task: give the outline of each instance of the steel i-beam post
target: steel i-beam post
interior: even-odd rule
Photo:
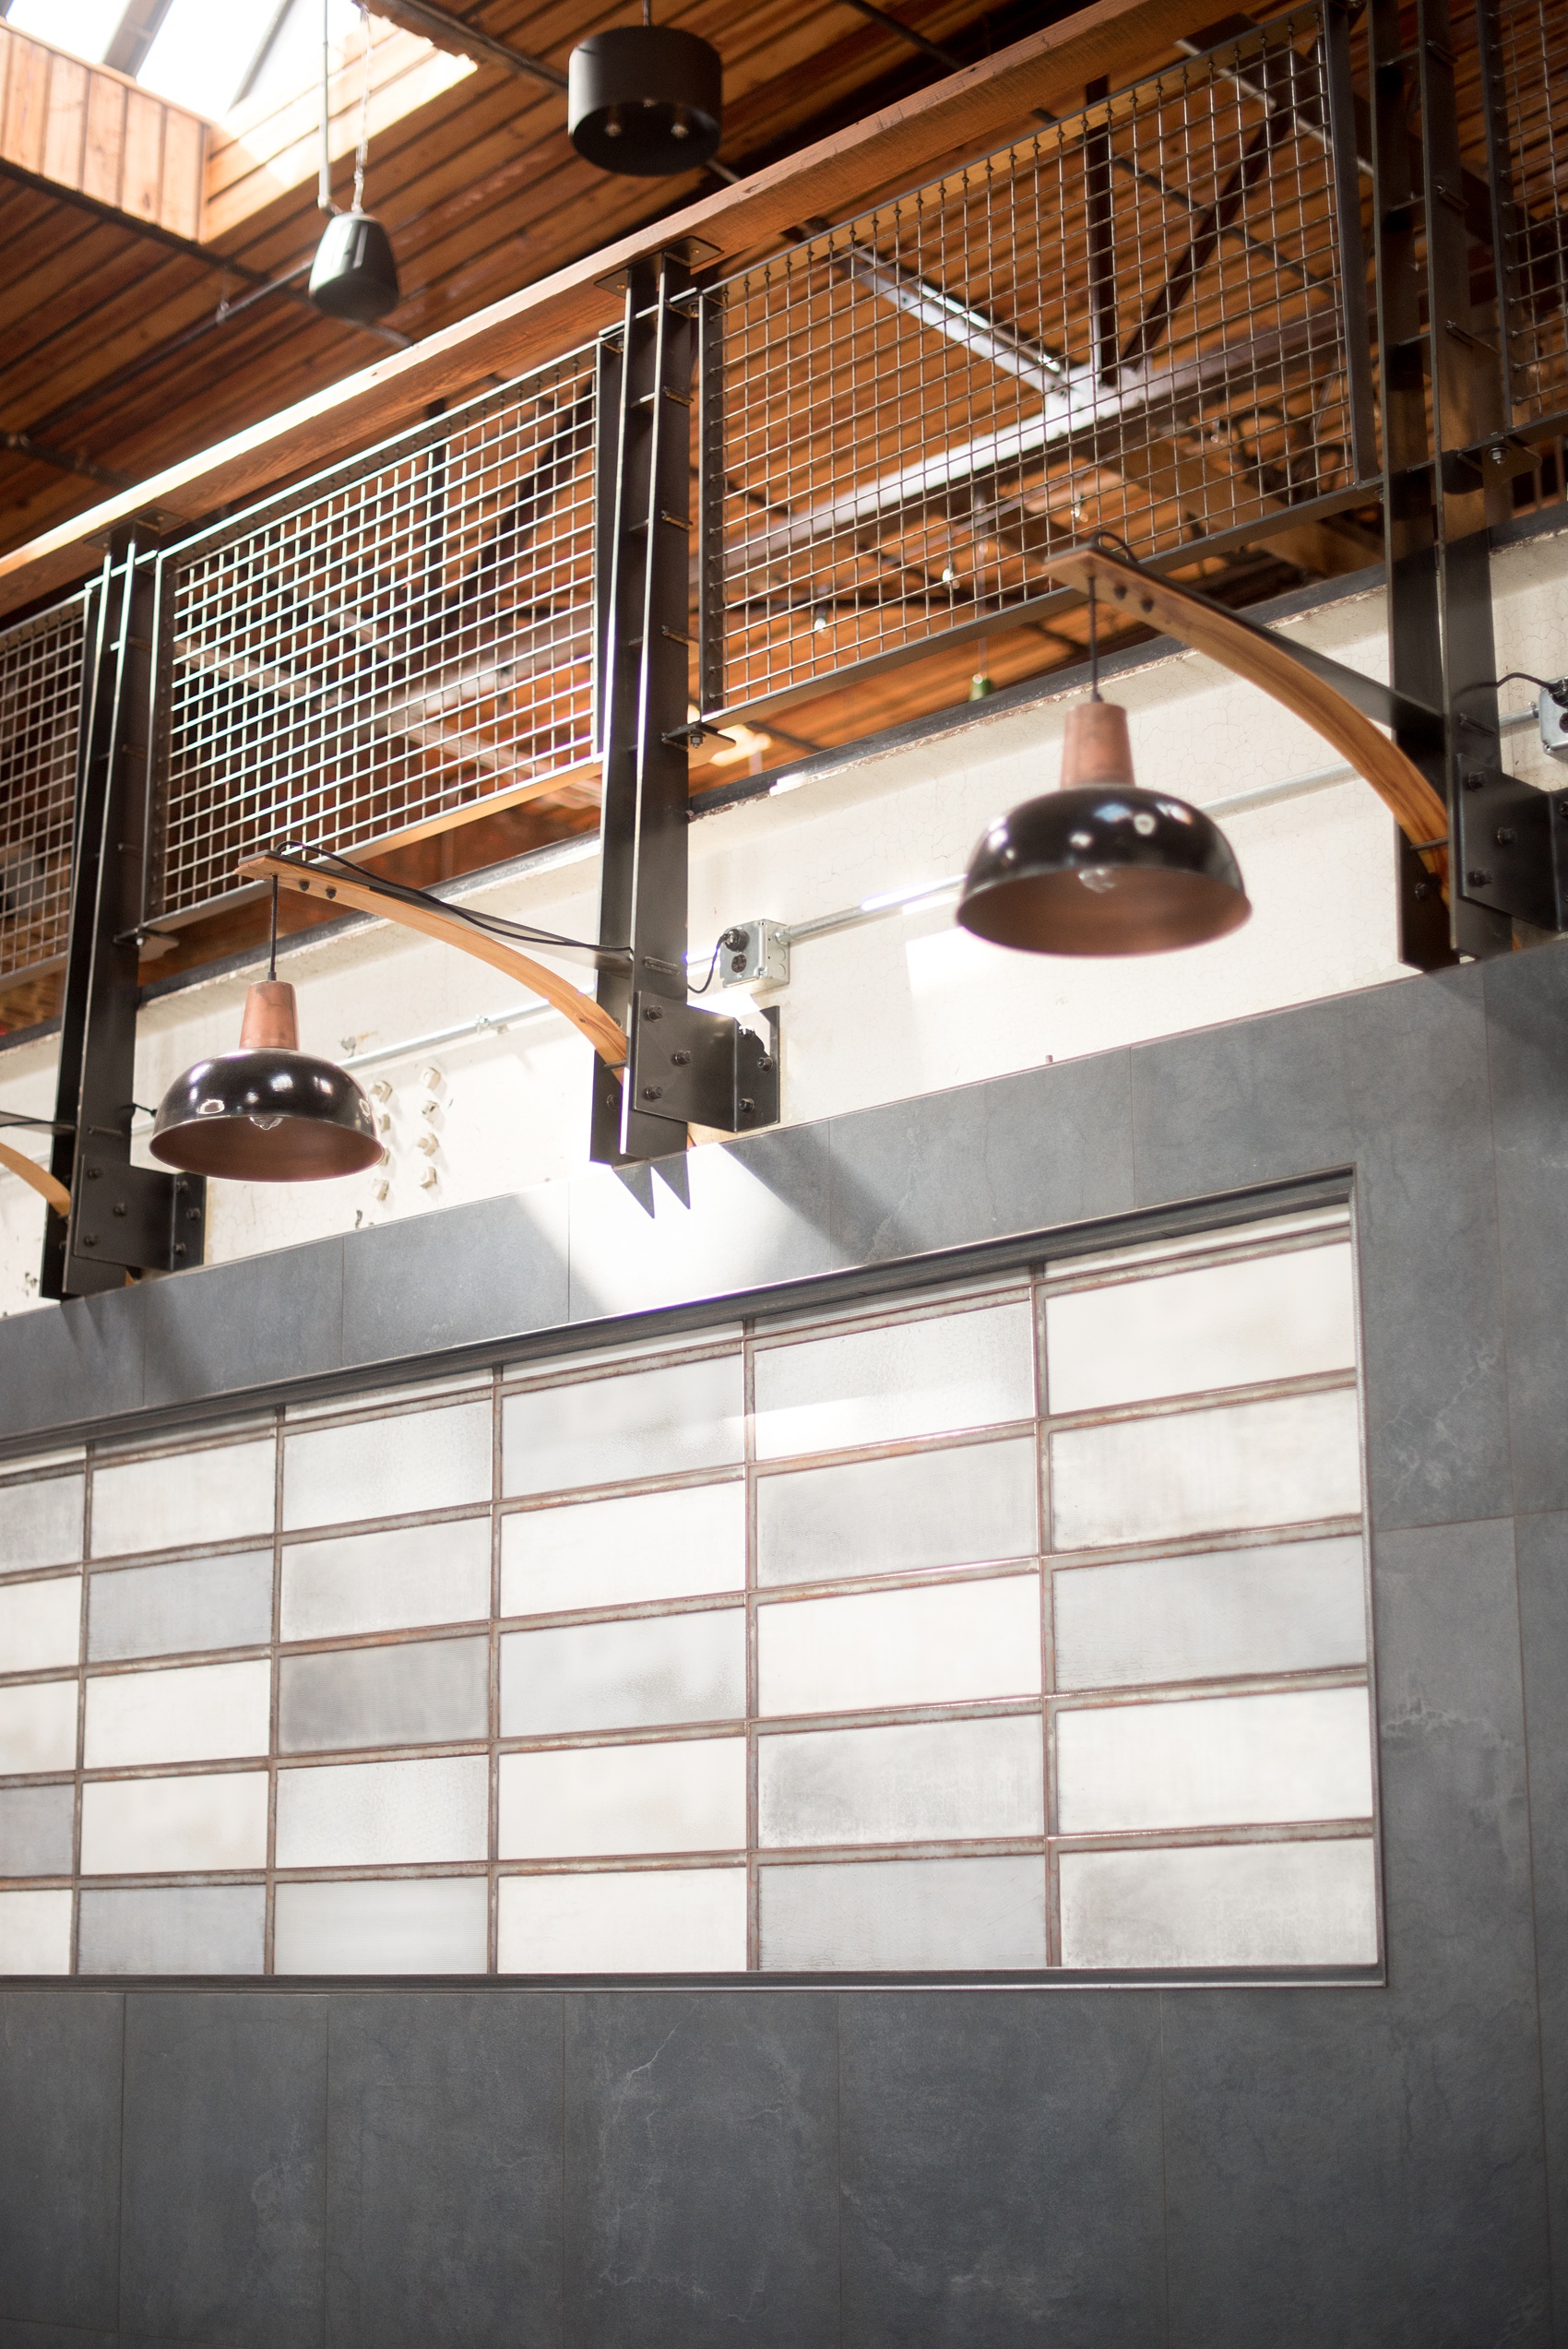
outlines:
[[[167,1271],[201,1263],[205,1225],[205,1181],[130,1163],[143,872],[150,813],[149,756],[155,584],[145,540],[127,531],[117,535],[94,593],[84,680],[70,913],[56,1102],[52,1169],[71,1192],[70,1214],[47,1216],[40,1293],[57,1300],[122,1287],[129,1272]]]

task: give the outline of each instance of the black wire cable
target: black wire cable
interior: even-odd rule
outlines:
[[[1458,689],[1457,696],[1479,691],[1499,690],[1510,682],[1530,682],[1550,697],[1560,707],[1568,708],[1568,677],[1549,681],[1531,672],[1509,671],[1497,678],[1478,681]]]
[[[608,945],[575,938],[448,901],[427,890],[389,879],[336,852],[319,851],[313,856],[298,844],[285,841],[277,844],[272,853],[287,856],[291,848],[317,876],[327,865],[355,878],[377,894],[454,918],[507,943],[571,949],[596,955],[630,955],[630,946]]]

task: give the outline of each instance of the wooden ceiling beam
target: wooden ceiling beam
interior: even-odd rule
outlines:
[[[784,160],[627,236],[400,353],[344,380],[75,517],[0,559],[0,611],[11,610],[76,580],[91,567],[113,527],[139,514],[188,522],[287,477],[362,449],[418,419],[433,397],[450,397],[486,373],[503,376],[545,362],[594,333],[612,314],[604,279],[643,253],[683,237],[700,238],[730,262],[766,246],[803,219],[857,211],[878,189],[916,182],[959,151],[976,152],[1024,127],[1034,109],[1079,101],[1085,84],[1098,75],[1129,78],[1190,30],[1194,0],[1092,0],[1092,6]]]

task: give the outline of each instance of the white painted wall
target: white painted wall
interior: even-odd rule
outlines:
[[[781,992],[785,1119],[792,1123],[1387,981],[1416,983],[1396,960],[1393,822],[1369,788],[1354,779],[1273,807],[1224,817],[1256,911],[1247,928],[1218,944],[1170,956],[1090,963],[1025,957],[983,944],[955,928],[949,900],[797,945],[790,986]],[[692,832],[692,943],[707,945],[726,923],[763,914],[791,923],[959,872],[991,815],[1055,783],[1066,696],[1012,716],[975,704],[963,726],[925,745],[855,754],[806,784],[700,822]],[[365,1074],[391,1084],[388,1167],[345,1182],[291,1187],[212,1186],[208,1259],[212,1262],[569,1176],[586,1163],[589,1050],[553,1014],[386,1063]],[[1203,804],[1336,765],[1335,753],[1274,703],[1195,655],[1181,655],[1114,681],[1110,691],[1129,708],[1138,779]],[[519,992],[476,961],[380,924],[289,955],[305,1048],[331,1056],[377,1049],[517,1003]],[[1500,667],[1568,672],[1568,531],[1508,549],[1495,559]],[[137,1097],[149,1102],[193,1060],[237,1044],[244,977],[200,983],[147,1006],[140,1022]],[[590,935],[596,916],[597,851],[587,842],[540,860],[536,869],[474,890],[471,900],[576,935]],[[1287,624],[1304,640],[1372,674],[1386,673],[1382,593],[1339,601]],[[0,1312],[34,1303],[43,1208],[16,1179],[0,1178]],[[0,1050],[0,1107],[50,1115],[55,1077],[53,1040]],[[1514,770],[1550,789],[1568,783],[1568,770],[1541,755],[1532,730],[1506,738]],[[1506,689],[1504,709],[1527,706],[1533,688]],[[414,1147],[422,1132],[439,1136],[433,1160]]]

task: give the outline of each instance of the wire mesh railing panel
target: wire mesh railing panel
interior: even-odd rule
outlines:
[[[1506,328],[1504,340],[1512,423],[1526,423],[1568,411],[1568,13],[1558,0],[1502,0],[1482,18],[1482,35],[1495,56],[1496,100],[1504,154],[1492,158],[1502,186]]]
[[[159,858],[149,877],[149,910],[173,915],[204,906],[232,889],[237,861],[285,837],[315,850],[366,851],[532,795],[592,756],[595,366],[591,350],[555,362],[165,556],[161,584],[155,770],[160,787]]]
[[[86,597],[78,596],[65,605],[0,633],[0,981],[12,980],[60,960],[66,953],[84,656]]]
[[[1005,617],[1047,591],[1049,554],[1098,527],[1115,530],[1146,557],[1265,521],[1355,483],[1324,21],[1313,6],[1181,65],[859,219],[803,241],[722,288],[724,707],[738,708],[966,625]]]

